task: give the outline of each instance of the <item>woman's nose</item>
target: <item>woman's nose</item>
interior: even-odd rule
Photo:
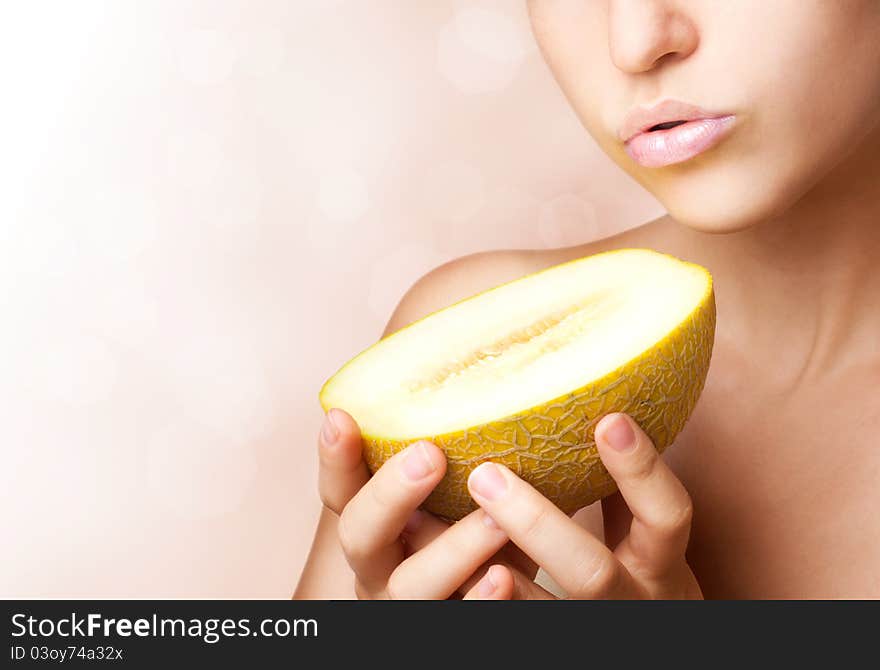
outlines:
[[[662,59],[678,59],[686,57],[695,50],[699,40],[697,28],[685,9],[681,9],[681,3],[674,0],[608,0],[608,26],[610,57],[617,68],[628,73],[645,72],[657,66]]]

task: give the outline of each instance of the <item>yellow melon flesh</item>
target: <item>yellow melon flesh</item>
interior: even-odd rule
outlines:
[[[362,430],[365,460],[373,473],[392,455],[418,439],[427,438],[446,451],[447,475],[425,502],[424,508],[447,519],[458,519],[477,507],[467,492],[466,481],[471,470],[487,459],[506,464],[569,514],[616,490],[598,457],[593,437],[593,426],[608,412],[623,411],[634,417],[662,452],[682,429],[703,389],[714,342],[715,302],[711,275],[705,268],[649,249],[619,249],[567,262],[484,291],[431,314],[383,338],[341,367],[323,386],[318,397],[325,411],[334,406],[349,411]]]

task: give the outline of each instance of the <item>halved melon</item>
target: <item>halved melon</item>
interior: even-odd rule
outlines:
[[[508,466],[569,514],[617,489],[598,457],[593,435],[595,424],[608,412],[628,412],[649,435],[659,451],[665,449],[682,429],[703,390],[712,353],[716,314],[712,277],[704,267],[650,249],[628,248],[601,253],[560,264],[476,294],[422,318],[378,341],[345,364],[323,386],[318,397],[324,411],[336,406],[350,413],[361,428],[365,460],[374,473],[388,458],[418,439],[428,439],[443,449],[448,459],[447,473],[422,507],[452,521],[477,508],[465,485],[470,471],[488,459]]]

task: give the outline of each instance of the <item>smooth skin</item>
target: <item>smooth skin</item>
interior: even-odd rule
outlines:
[[[718,317],[712,363],[699,404],[673,445],[651,464],[647,444],[623,455],[599,441],[600,455],[621,491],[568,519],[507,470],[499,468],[503,488],[494,498],[479,494],[475,473],[469,482],[472,497],[502,530],[471,522],[467,547],[445,569],[427,560],[419,576],[405,568],[406,583],[430,582],[438,597],[503,598],[549,597],[523,559],[541,566],[570,597],[880,598],[880,519],[876,514],[880,473],[880,271],[880,4],[874,0],[738,0],[734,4],[702,0],[530,0],[532,24],[544,58],[587,132],[613,161],[664,204],[668,215],[608,238],[562,249],[483,252],[454,260],[428,273],[407,292],[388,324],[385,334],[466,296],[554,264],[615,248],[644,245],[709,267],[715,280]],[[363,579],[339,539],[342,519],[365,485],[339,477],[335,507],[326,504],[295,598],[376,597],[400,596],[394,571],[434,545],[460,546],[427,514],[427,527],[441,530],[411,555],[404,539],[378,546],[392,536],[393,523],[378,535],[355,535],[355,565],[367,564],[366,556],[384,556],[385,589],[353,587]],[[630,160],[616,134],[628,109],[667,96],[736,114],[738,124],[724,142],[685,163],[651,170]],[[340,409],[344,447],[335,453],[353,469],[360,460],[356,424]],[[382,528],[386,516],[403,519],[402,506],[353,517]],[[472,566],[475,571],[448,595],[445,590]],[[441,461],[420,486],[428,487],[442,467]],[[501,531],[509,540],[494,552]],[[322,455],[322,467],[340,467]],[[386,547],[405,547],[394,555]]]

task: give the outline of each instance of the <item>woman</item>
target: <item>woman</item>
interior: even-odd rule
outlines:
[[[706,266],[714,276],[718,317],[714,354],[704,392],[686,428],[660,460],[646,434],[625,414],[606,415],[595,429],[598,451],[620,492],[569,518],[508,469],[484,463],[470,477],[469,490],[481,508],[451,527],[417,508],[446,471],[444,455],[436,446],[419,442],[388,461],[371,479],[362,461],[357,423],[340,407],[329,411],[320,439],[320,493],[326,505],[295,598],[553,598],[554,593],[533,581],[540,566],[570,598],[773,598],[880,597],[880,518],[873,513],[880,501],[880,444],[880,37],[880,4],[874,0],[736,0],[530,0],[531,22],[544,57],[587,131],[610,157],[665,205],[667,215],[621,234],[573,248],[487,252],[456,259],[425,275],[406,293],[389,321],[385,335],[435,310],[487,288],[558,263],[614,248],[646,246]]]

